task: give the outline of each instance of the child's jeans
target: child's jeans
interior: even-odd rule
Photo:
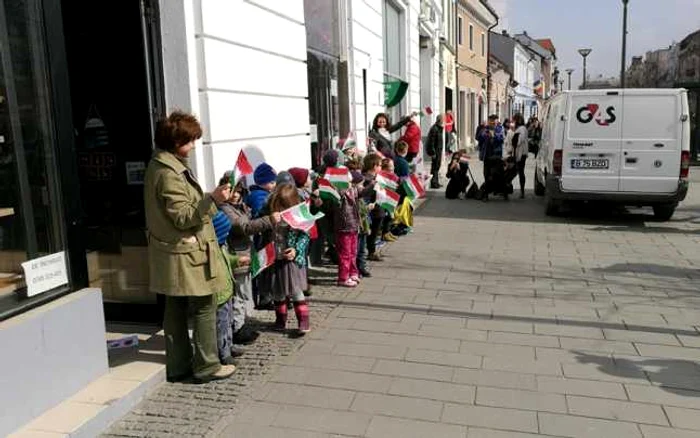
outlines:
[[[343,282],[354,276],[358,276],[359,273],[356,262],[358,246],[358,232],[336,232],[336,246],[339,258],[338,275],[338,281]]]
[[[218,354],[221,361],[231,356],[231,349],[233,345],[232,341],[233,337],[232,321],[233,317],[233,308],[232,299],[230,299],[223,304],[217,307],[216,315],[217,339]]]
[[[374,238],[371,236],[369,236],[363,233],[358,235],[358,246],[356,260],[356,265],[358,269],[363,271],[367,269],[366,249],[368,245],[368,239]]]

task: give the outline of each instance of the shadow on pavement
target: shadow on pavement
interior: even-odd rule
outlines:
[[[651,333],[672,334],[700,337],[700,333],[694,330],[688,330],[673,328],[669,328],[597,321],[574,320],[559,318],[553,318],[505,315],[460,311],[433,307],[435,306],[406,305],[370,302],[323,299],[315,299],[313,302],[338,305],[342,304],[347,307],[372,309],[393,310],[407,313],[424,314],[439,316],[469,318],[487,320],[512,321],[539,324],[561,325],[575,327],[581,327],[636,331]]]
[[[593,271],[607,273],[626,273],[649,274],[660,276],[688,279],[697,278],[700,274],[700,270],[696,269],[646,263],[621,263],[602,268],[594,268]]]
[[[624,358],[613,357],[613,362],[609,356],[596,355],[577,351],[572,352],[576,354],[578,363],[587,364],[596,364],[599,371],[612,376],[647,380],[669,392],[688,397],[700,397],[700,365],[692,361],[679,359],[646,359],[632,360]]]

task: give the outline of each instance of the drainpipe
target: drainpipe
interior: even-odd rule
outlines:
[[[490,79],[491,75],[490,66],[490,34],[493,29],[499,24],[499,17],[495,15],[496,17],[496,23],[492,26],[488,28],[488,34],[487,32],[488,37],[487,56],[487,74],[486,72],[487,78],[487,114],[489,111],[491,92],[491,83]]]

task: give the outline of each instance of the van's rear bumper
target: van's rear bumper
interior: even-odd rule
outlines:
[[[677,203],[683,201],[687,195],[688,187],[688,182],[683,180],[679,180],[678,188],[676,192],[670,193],[634,193],[614,192],[610,193],[582,192],[572,192],[563,190],[561,184],[561,178],[556,176],[548,175],[546,181],[546,190],[547,196],[556,201],[597,201],[647,205]]]

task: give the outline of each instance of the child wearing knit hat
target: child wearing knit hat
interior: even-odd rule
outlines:
[[[267,201],[270,193],[275,189],[277,174],[273,168],[268,164],[263,162],[254,170],[254,179],[255,185],[250,188],[249,194],[246,198],[245,202],[251,210],[251,214],[253,218],[258,218]]]

